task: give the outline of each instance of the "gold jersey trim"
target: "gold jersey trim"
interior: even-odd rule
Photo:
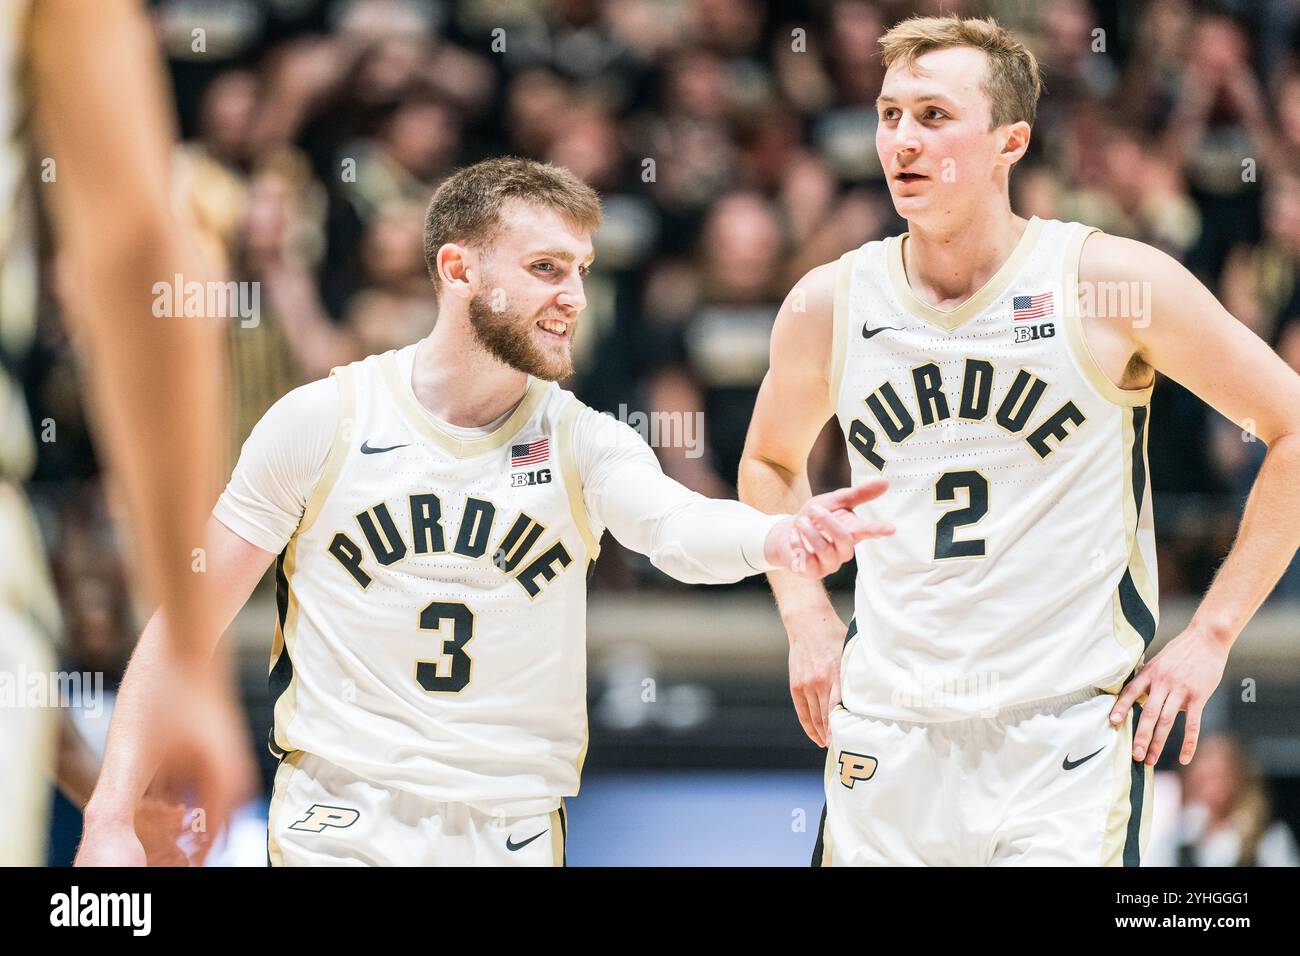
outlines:
[[[550,813],[552,856],[552,866],[557,867],[566,867],[566,852],[567,834],[562,799],[561,806]]]
[[[1123,579],[1112,595],[1112,624],[1114,637],[1130,656],[1134,667],[1142,657],[1158,623],[1158,595],[1149,575],[1140,546],[1137,532],[1142,502],[1139,497],[1148,494],[1149,484],[1146,450],[1149,420],[1148,408],[1140,407],[1122,413],[1122,502],[1127,558],[1125,570],[1128,580]],[[1150,636],[1143,634],[1141,628],[1151,630]],[[1126,613],[1125,600],[1130,603]],[[1133,589],[1128,590],[1130,580]]]
[[[833,741],[828,741],[827,754],[823,775],[823,788],[826,795],[826,803],[823,813],[823,818],[819,832],[821,851],[819,858],[814,857],[813,866],[818,867],[824,867],[828,868],[833,866],[833,857],[832,844],[829,831],[830,827],[829,805],[831,789],[835,781],[837,762],[835,757],[836,749]]]
[[[1103,866],[1138,866],[1149,840],[1153,800],[1154,768],[1145,764],[1138,765],[1132,756],[1134,731],[1139,718],[1140,707],[1133,707],[1120,727],[1115,728],[1112,756],[1112,797],[1104,829],[1099,864]],[[1139,819],[1133,820],[1135,809]]]
[[[339,392],[339,413],[330,450],[327,455],[322,474],[305,506],[304,513],[295,534],[301,534],[310,528],[315,521],[339,476],[347,457],[355,420],[356,394],[354,371],[350,366],[341,366],[332,370],[331,376],[335,378]]]
[[[908,233],[886,239],[885,255],[890,283],[899,302],[910,314],[943,330],[951,332],[986,309],[1003,293],[1020,268],[1042,232],[1044,222],[1035,216],[1030,219],[1022,235],[1008,258],[989,280],[971,297],[951,311],[943,311],[920,299],[913,291],[907,278],[903,252]]]
[[[506,420],[497,429],[483,436],[471,439],[462,439],[440,428],[415,397],[409,382],[404,382],[398,365],[396,351],[389,351],[379,358],[382,378],[408,422],[423,436],[453,457],[466,459],[500,448],[514,437],[531,416],[545,396],[547,389],[546,383],[530,376],[523,398]]]
[[[271,799],[268,814],[267,853],[269,865],[275,867],[285,867],[281,846],[275,836],[275,829],[284,798],[287,792],[290,780],[296,770],[298,762],[302,759],[304,751],[294,751],[283,758],[276,770],[273,783]]]
[[[276,681],[272,676],[283,657],[287,663],[288,682],[273,701],[272,739],[275,747],[283,754],[295,751],[294,745],[289,741],[287,730],[296,713],[297,673],[293,666],[299,608],[293,585],[299,534],[295,533],[277,563],[277,590],[283,587],[283,621],[278,614],[268,673],[269,680]]]
[[[1087,238],[1100,230],[1091,227],[1076,230],[1066,243],[1064,257],[1065,269],[1061,309],[1071,353],[1079,370],[1098,393],[1105,399],[1116,405],[1127,407],[1147,405],[1153,392],[1154,383],[1142,389],[1122,389],[1105,374],[1087,344],[1077,294],[1083,245]]]
[[[845,253],[838,261],[832,313],[833,337],[828,378],[831,407],[834,413],[838,414],[839,398],[845,365],[848,329],[847,324],[849,316],[849,300],[854,259],[857,249]]]

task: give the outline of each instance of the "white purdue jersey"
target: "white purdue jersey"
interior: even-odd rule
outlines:
[[[576,791],[587,742],[585,616],[587,575],[605,528],[682,581],[724,582],[767,569],[762,543],[779,516],[763,515],[738,502],[708,500],[664,477],[647,444],[628,426],[591,410],[557,385],[530,379],[524,398],[508,416],[470,438],[433,418],[414,396],[411,378],[417,345],[348,365],[282,399],[255,428],[214,515],[243,538],[280,555],[276,568],[278,620],[270,674],[274,704],[273,751],[310,753],[367,780],[432,799],[514,814],[549,812]],[[335,434],[320,466],[277,470],[276,457],[297,458],[294,429],[316,429],[326,414]],[[337,412],[321,414],[315,396],[328,396]],[[282,493],[286,483],[308,488],[296,499]]]
[[[980,291],[955,311],[943,312],[918,299],[906,282],[901,235],[869,243],[841,258],[835,301],[832,398],[848,447],[854,483],[883,475],[891,487],[862,513],[895,524],[895,535],[859,544],[854,616],[842,669],[843,704],[849,712],[901,720],[946,720],[991,715],[1002,707],[1068,694],[1086,687],[1112,688],[1132,672],[1157,627],[1156,561],[1146,451],[1150,390],[1121,390],[1108,379],[1088,351],[1081,326],[1077,274],[1086,225],[1033,218],[1008,260]]]
[[[280,556],[276,570],[279,620],[272,673],[275,748],[320,754],[364,777],[439,799],[470,803],[547,797],[555,785],[575,787],[585,743],[585,576],[597,550],[575,508],[571,429],[578,406],[568,393],[535,379],[512,417],[487,440],[461,441],[434,427],[400,379],[394,352],[340,369],[341,435],[298,531]],[[520,722],[537,731],[534,739],[520,739],[514,729]]]

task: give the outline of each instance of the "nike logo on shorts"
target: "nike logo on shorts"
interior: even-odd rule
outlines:
[[[1084,757],[1073,761],[1069,758],[1068,753],[1063,760],[1062,769],[1066,771],[1074,769],[1087,761],[1105,749],[1104,745],[1103,747]]]
[[[521,849],[542,836],[549,831],[549,828],[529,838],[517,843],[512,843],[512,838],[508,835],[506,846],[507,850],[513,852]]]

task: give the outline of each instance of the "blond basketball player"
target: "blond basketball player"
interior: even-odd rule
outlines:
[[[1150,774],[1178,712],[1188,712],[1180,761],[1193,757],[1203,707],[1221,678],[1229,648],[1297,551],[1300,523],[1293,490],[1300,478],[1300,378],[1173,259],[1150,247],[1075,223],[1020,218],[1009,207],[1008,176],[1028,145],[1040,84],[1037,63],[1016,38],[990,21],[929,18],[903,21],[881,38],[886,73],[878,102],[877,150],[907,234],[868,243],[809,273],[797,287],[806,310],[784,304],[773,331],[771,368],[760,393],[741,470],[742,499],[768,511],[793,511],[808,495],[806,456],[829,416],[839,419],[856,482],[888,476],[891,494],[863,512],[886,514],[898,533],[859,550],[854,621],[846,630],[819,584],[776,573],[771,578],[789,635],[791,691],[806,733],[829,750],[825,776],[827,806],[814,863],[835,865],[1138,864],[1151,805]],[[1269,446],[1234,547],[1187,629],[1141,667],[1157,625],[1156,567],[1146,449],[1154,371],[1176,379]],[[1097,299],[1116,291],[1129,306],[1109,309]]]
[[[270,806],[268,856],[273,865],[552,865],[564,860],[563,797],[576,793],[587,740],[585,662],[586,581],[604,529],[683,582],[727,582],[776,567],[816,576],[834,571],[850,550],[831,545],[889,534],[888,525],[860,520],[850,509],[884,490],[883,479],[813,499],[795,517],[766,515],[738,502],[705,499],[664,476],[648,446],[626,425],[592,411],[554,383],[572,372],[571,351],[601,209],[594,193],[570,173],[531,161],[497,158],[463,169],[441,184],[428,211],[425,239],[428,264],[440,300],[437,326],[424,341],[354,363],[285,396],[257,425],[215,510],[207,568],[224,593],[217,621],[226,626],[277,553],[278,618],[270,677],[275,700],[271,750],[281,758]],[[142,862],[128,822],[149,767],[133,751],[153,729],[151,660],[165,629],[156,619],[147,628],[122,688],[79,859],[83,862]]]
[[[210,642],[192,639],[210,625],[200,577],[192,572],[193,558],[214,493],[223,414],[220,328],[200,319],[154,315],[152,284],[180,273],[199,280],[205,275],[170,207],[170,125],[154,42],[141,0],[8,0],[0,6],[0,380],[0,676],[9,686],[0,715],[0,865],[43,864],[58,720],[54,711],[21,698],[34,677],[53,674],[61,625],[38,531],[21,488],[35,462],[36,446],[16,373],[36,332],[35,219],[29,182],[49,213],[58,255],[73,293],[69,317],[89,373],[90,414],[127,514],[134,545],[134,579],[167,608],[177,635],[159,664],[174,674],[169,687],[185,692],[172,709],[171,735],[153,741],[168,754],[163,767],[176,781],[191,784],[214,826],[251,789],[252,767],[230,687],[202,675]],[[89,769],[83,764],[65,785],[75,798]],[[42,438],[57,441],[59,421]]]

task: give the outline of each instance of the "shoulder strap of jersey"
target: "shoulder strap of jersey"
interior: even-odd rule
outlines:
[[[334,368],[331,372],[339,391],[339,408],[333,440],[322,472],[307,502],[297,533],[302,534],[313,524],[338,477],[346,459],[355,421],[356,401],[355,371],[351,364]]]
[[[855,256],[859,250],[853,249],[843,254],[838,261],[832,315],[833,336],[828,376],[830,400],[833,413],[838,409],[840,391],[844,369],[848,328],[847,330],[850,284]]]
[[[1112,403],[1124,407],[1144,406],[1149,402],[1154,386],[1138,390],[1122,389],[1110,380],[1096,360],[1086,340],[1080,303],[1080,276],[1083,245],[1088,237],[1102,230],[1082,224],[1076,224],[1073,232],[1068,234],[1063,251],[1061,286],[1063,300],[1061,304],[1062,318],[1066,328],[1066,338],[1079,369],[1102,396]],[[1104,291],[1095,284],[1085,291],[1093,303],[1092,311],[1096,313]]]

